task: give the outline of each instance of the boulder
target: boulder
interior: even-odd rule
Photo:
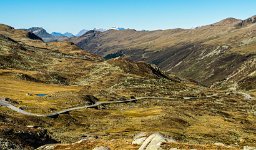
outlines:
[[[44,145],[37,148],[36,150],[54,150],[57,145],[52,144],[54,145]]]
[[[155,134],[150,135],[143,143],[139,149],[140,150],[161,150],[162,148],[160,147],[163,142],[176,142],[173,139],[164,137],[162,134],[158,133],[153,133]]]
[[[245,146],[244,145],[243,150],[256,150],[256,147]]]
[[[133,139],[132,144],[135,145],[142,145],[143,143],[147,138],[147,133],[143,132],[136,134]]]
[[[98,147],[96,147],[92,150],[110,150],[110,148],[102,146]]]
[[[214,143],[214,145],[219,146],[225,146],[225,144],[218,142],[216,143]]]

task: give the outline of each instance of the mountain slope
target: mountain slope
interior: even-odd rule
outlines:
[[[256,93],[250,97],[245,93],[232,92],[208,88],[175,76],[168,76],[157,67],[143,62],[135,62],[122,58],[105,60],[101,57],[92,54],[79,48],[71,42],[54,42],[46,43],[36,36],[27,36],[30,34],[23,30],[18,30],[5,25],[0,25],[0,96],[1,102],[5,101],[26,112],[38,114],[47,114],[71,108],[87,105],[91,105],[97,102],[110,102],[111,104],[99,107],[71,111],[52,117],[54,118],[44,117],[27,116],[14,111],[0,104],[0,140],[14,143],[23,148],[34,149],[43,144],[61,142],[73,142],[87,138],[86,142],[82,141],[74,144],[61,145],[60,149],[67,148],[71,149],[78,148],[91,149],[99,143],[118,149],[124,149],[139,148],[131,144],[131,140],[134,135],[141,132],[153,133],[160,132],[175,139],[180,145],[195,144],[209,144],[222,142],[227,145],[238,147],[248,146],[256,146],[255,127],[256,123],[254,106]],[[124,101],[131,98],[139,98],[136,101],[116,104],[117,101]],[[90,31],[90,37],[98,37],[98,32]]]
[[[80,31],[75,35],[79,37],[80,36],[86,33],[88,30],[84,29]]]
[[[209,86],[214,85],[219,85],[220,81],[224,87],[228,85],[231,87],[244,88],[236,84],[248,79],[255,81],[255,73],[253,73],[256,68],[255,64],[256,42],[256,30],[255,17],[252,17],[245,20],[241,20],[232,18],[228,18],[217,23],[192,29],[178,29],[151,31],[145,31],[125,30],[121,31],[111,30],[102,33],[98,32],[85,34],[80,37],[71,39],[77,46],[90,52],[104,56],[107,58],[122,56],[127,57],[133,60],[141,60],[158,65],[159,67],[168,72],[177,74],[177,75],[192,79]]]

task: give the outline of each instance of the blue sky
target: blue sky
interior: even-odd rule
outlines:
[[[253,15],[256,15],[256,0],[0,0],[0,23],[7,24],[16,28],[28,28],[34,26],[44,27],[47,31],[51,32],[55,31],[64,32],[68,31],[74,33],[76,33],[82,29],[105,28],[109,28],[114,26],[118,26],[127,28],[131,28],[139,30],[144,29],[149,30],[179,28],[191,28],[212,23],[228,17],[232,17],[244,19]]]

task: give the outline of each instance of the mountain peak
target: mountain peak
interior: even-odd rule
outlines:
[[[214,25],[221,26],[230,26],[231,25],[232,26],[242,21],[239,19],[234,18],[230,17],[225,19],[224,19],[214,24]]]
[[[74,35],[73,34],[69,32],[65,32],[63,35],[70,38],[70,37],[74,37]]]
[[[53,32],[50,34],[57,37],[62,36],[63,36],[63,34],[58,32]]]
[[[81,36],[87,32],[89,30],[83,29],[77,33],[76,36]]]
[[[26,30],[28,30],[28,31],[33,33],[44,40],[47,38],[52,38],[53,36],[47,32],[44,28],[40,27],[32,27]]]

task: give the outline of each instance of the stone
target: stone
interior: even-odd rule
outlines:
[[[243,150],[256,150],[256,147],[245,146],[244,145]]]
[[[41,146],[35,150],[54,150],[57,145],[45,145]]]
[[[110,150],[110,148],[102,146],[98,147],[96,147],[92,150]]]
[[[219,146],[225,146],[225,144],[217,142],[218,143],[214,143],[214,145]]]
[[[147,138],[147,133],[143,132],[136,134],[133,139],[132,144],[135,145],[142,145],[143,143]]]
[[[160,147],[163,142],[176,142],[173,139],[167,138],[162,135],[163,134],[157,133],[153,133],[155,134],[150,135],[143,143],[139,149],[140,150],[161,150],[162,148]]]
[[[29,93],[27,93],[26,96],[33,96],[33,94]]]

